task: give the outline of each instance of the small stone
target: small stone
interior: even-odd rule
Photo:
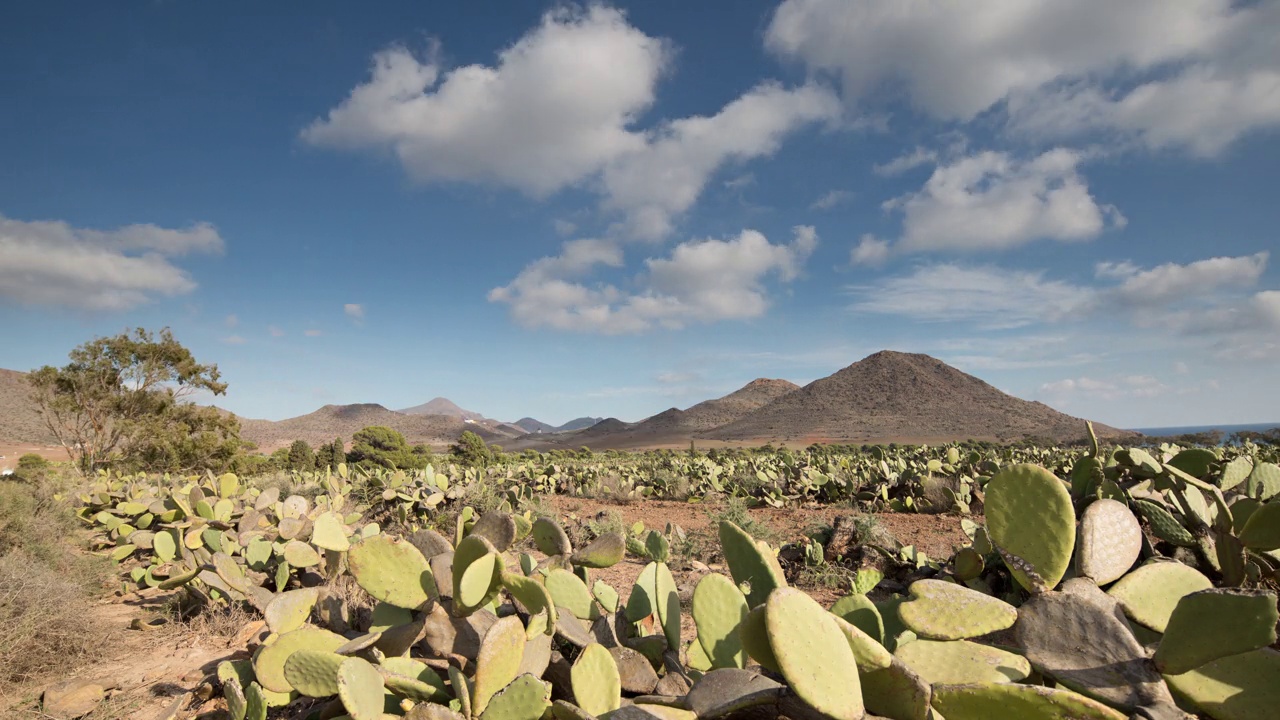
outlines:
[[[690,568],[695,571],[702,573],[707,573],[711,572],[711,568],[707,565],[697,560],[691,560],[689,563]]]
[[[105,699],[105,688],[100,684],[87,680],[82,679],[65,681],[51,686],[44,691],[42,701],[43,712],[47,715],[62,720],[71,720],[85,715],[93,711]]]
[[[622,690],[626,692],[640,694],[647,694],[652,692],[659,681],[658,676],[647,659],[637,651],[624,647],[613,647],[609,649],[618,668]]]

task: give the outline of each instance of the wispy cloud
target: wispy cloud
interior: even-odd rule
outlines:
[[[247,340],[241,336],[235,334],[222,338],[222,343],[230,345],[242,345],[247,343]]]
[[[838,189],[834,189],[825,193],[813,201],[810,206],[811,209],[822,210],[827,210],[850,202],[857,196],[853,191]]]
[[[363,305],[354,303],[349,303],[344,305],[344,314],[348,317],[358,322],[365,318],[365,309]]]

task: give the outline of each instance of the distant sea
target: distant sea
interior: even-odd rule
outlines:
[[[1132,428],[1136,431],[1148,436],[1168,436],[1209,432],[1216,430],[1228,435],[1238,431],[1263,431],[1280,426],[1280,422],[1273,423],[1224,425],[1210,425],[1148,428]]]

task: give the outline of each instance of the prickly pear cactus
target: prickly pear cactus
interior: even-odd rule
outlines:
[[[707,574],[697,585],[693,593],[691,612],[697,628],[697,640],[711,662],[711,666],[716,668],[745,667],[746,654],[743,647],[739,629],[748,612],[746,599],[738,588],[725,576],[717,574]]]
[[[1070,495],[1064,483],[1044,468],[1028,464],[1018,464],[1002,470],[987,482],[985,505],[987,528],[993,543],[1014,576],[1022,586],[1033,592],[1042,592],[1056,587],[1069,566],[1075,543],[1075,514]]]
[[[1177,675],[1226,656],[1240,654],[1276,643],[1277,596],[1269,591],[1253,591],[1234,589],[1211,589],[1188,594],[1178,602],[1171,615],[1165,633],[1153,658],[1155,665],[1164,674]]]
[[[435,584],[429,564],[419,551],[410,542],[381,535],[375,535],[352,546],[348,554],[350,572],[363,589],[376,599],[399,607],[411,609],[420,607],[434,596]]]
[[[926,579],[917,581],[910,586],[911,599],[897,607],[899,616],[905,626],[922,638],[954,640],[976,637],[1012,627],[1017,619],[1017,609],[998,599],[950,582]]]
[[[1079,574],[1092,579],[1100,585],[1108,584],[1122,577],[1136,562],[1141,551],[1143,538],[1139,523],[1127,506],[1115,500],[1102,499],[1092,502],[1081,516],[1076,554]]]
[[[774,589],[787,587],[785,576],[775,557],[760,547],[749,534],[730,521],[722,521],[719,526],[719,536],[726,561],[735,582],[746,596],[749,606],[753,608],[765,602]]]
[[[854,653],[834,617],[803,592],[789,588],[777,588],[769,595],[765,605],[765,618],[769,642],[782,674],[798,696],[815,709],[837,720],[860,720],[865,712]]]

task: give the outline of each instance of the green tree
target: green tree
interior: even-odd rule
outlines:
[[[310,471],[315,469],[317,460],[316,454],[305,440],[297,439],[291,445],[289,451],[288,460],[289,468],[293,470],[304,471]]]
[[[239,424],[235,417],[211,407],[196,406],[189,401],[192,393],[223,395],[227,391],[216,366],[200,364],[166,327],[156,335],[140,327],[134,331],[86,342],[69,353],[70,363],[60,368],[45,366],[29,374],[33,399],[47,427],[71,456],[80,472],[89,473],[114,461],[142,470],[179,472],[223,469],[239,449]]]
[[[493,453],[480,436],[473,431],[467,430],[462,433],[458,441],[450,447],[449,451],[456,461],[463,465],[475,467],[485,467],[493,462]]]
[[[414,453],[401,433],[391,428],[383,426],[369,426],[353,434],[351,451],[347,454],[347,462],[363,467],[382,467],[390,469],[413,469],[426,467],[427,462],[423,457]]]
[[[332,443],[322,445],[317,449],[315,465],[317,470],[332,469],[336,469],[339,464],[346,462],[346,456],[342,439],[340,437],[335,439]]]

